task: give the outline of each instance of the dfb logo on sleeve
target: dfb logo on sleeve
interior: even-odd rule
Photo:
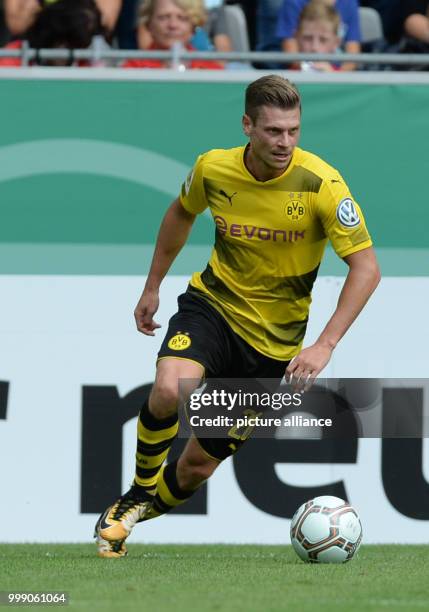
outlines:
[[[191,185],[193,180],[195,169],[193,168],[188,175],[186,180],[185,183],[185,191],[186,195],[188,195],[190,190]]]
[[[344,226],[349,228],[357,226],[360,222],[360,218],[354,203],[351,198],[344,198],[338,205],[336,213],[337,218],[340,223]]]

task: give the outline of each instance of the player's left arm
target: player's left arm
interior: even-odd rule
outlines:
[[[343,261],[350,267],[340,295],[335,311],[317,340],[314,344],[302,350],[289,365],[285,372],[295,380],[305,381],[316,378],[330,360],[333,350],[355,320],[376,288],[381,278],[380,271],[373,248],[369,247],[346,256]]]
[[[336,170],[330,169],[312,205],[337,255],[345,261],[349,268],[335,311],[316,342],[299,353],[287,368],[286,375],[293,375],[293,379],[312,382],[328,363],[335,347],[357,317],[380,281],[380,272],[362,212],[350,192],[342,176]]]

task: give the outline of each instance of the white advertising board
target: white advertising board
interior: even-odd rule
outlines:
[[[96,276],[1,276],[0,281],[0,375],[3,393],[0,403],[0,496],[0,542],[77,542],[90,540],[97,514],[82,511],[82,412],[82,388],[89,386],[114,386],[121,398],[142,385],[153,382],[155,358],[170,316],[176,310],[176,297],[187,285],[187,277],[168,277],[163,284],[157,320],[164,326],[153,339],[137,334],[132,314],[145,278]],[[427,323],[426,306],[429,296],[429,278],[386,278],[358,320],[337,348],[325,375],[338,378],[424,378],[428,372],[429,327]],[[274,469],[279,482],[296,487],[310,487],[342,481],[349,498],[361,514],[366,542],[429,542],[429,492],[429,444],[427,439],[420,441],[419,483],[426,495],[415,502],[418,518],[412,518],[395,508],[382,472],[383,440],[373,438],[358,440],[356,460],[349,463],[276,463]],[[208,482],[206,514],[169,515],[137,527],[131,539],[137,542],[242,542],[288,543],[289,520],[263,511],[250,502],[237,483],[233,462],[228,459]],[[342,283],[340,278],[322,277],[316,283],[306,345],[315,339],[334,308]],[[122,490],[126,490],[133,477],[136,421],[134,417],[123,426],[121,456]],[[103,443],[109,422],[98,424],[97,447],[106,458],[114,451]],[[13,517],[7,500],[13,500]],[[426,395],[424,409],[428,415]],[[404,490],[404,496],[414,494]]]

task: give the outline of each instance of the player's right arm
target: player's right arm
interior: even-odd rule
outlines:
[[[154,336],[154,330],[161,326],[152,319],[159,306],[159,288],[163,279],[167,273],[176,257],[184,245],[187,239],[197,214],[201,213],[208,205],[205,192],[203,174],[203,168],[205,155],[200,155],[182,187],[180,197],[173,202],[167,211],[161,224],[149,273],[142,295],[135,309],[134,314],[138,330],[146,335]]]
[[[186,242],[196,216],[185,209],[178,197],[168,209],[161,224],[149,272],[145,286],[134,312],[137,329],[146,335],[153,336],[155,329],[161,326],[153,320],[153,316],[159,307],[159,288],[163,279],[167,273],[176,257]]]

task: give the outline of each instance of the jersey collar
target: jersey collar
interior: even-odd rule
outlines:
[[[249,146],[249,142],[247,145],[243,146],[240,155],[240,159],[242,170],[246,176],[252,180],[255,183],[259,185],[270,185],[282,180],[288,175],[296,164],[297,155],[298,147],[295,147],[289,165],[283,173],[277,177],[270,179],[266,181],[261,181],[255,178],[248,169],[246,165],[244,160],[246,152]]]

